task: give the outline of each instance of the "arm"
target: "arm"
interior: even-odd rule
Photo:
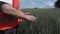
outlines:
[[[10,5],[6,4],[5,3],[2,7],[4,13],[13,15],[17,17],[20,17],[25,18],[25,14],[22,12],[18,13],[17,10]]]
[[[17,17],[22,17],[20,18],[26,19],[32,21],[36,20],[37,19],[33,16],[26,15],[22,12],[18,13],[17,10],[10,5],[6,4],[5,4],[1,6],[3,7],[2,8],[4,13],[13,15]]]

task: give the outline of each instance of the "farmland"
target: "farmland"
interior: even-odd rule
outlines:
[[[23,19],[22,23],[20,24],[19,25],[20,29],[18,30],[18,34],[60,34],[60,9],[58,8],[48,8],[50,9],[46,8],[48,9],[23,9],[21,10],[25,13],[26,12],[30,13],[30,12],[36,16],[37,20],[35,22],[31,22]]]

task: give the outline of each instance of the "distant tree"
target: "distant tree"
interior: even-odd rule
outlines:
[[[38,9],[36,6],[35,9]]]
[[[57,0],[54,5],[56,9],[57,8],[60,8],[60,0]]]

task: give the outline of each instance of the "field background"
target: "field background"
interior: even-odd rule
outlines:
[[[22,9],[23,12],[30,12],[36,16],[37,17],[37,21],[33,22],[30,22],[26,20],[23,20],[21,24],[19,25],[20,29],[18,30],[18,34],[60,34],[60,9],[59,8],[55,9],[57,8],[52,8],[42,9],[38,8],[40,9],[36,8],[34,9]]]

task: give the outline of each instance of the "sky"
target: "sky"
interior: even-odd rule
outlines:
[[[20,4],[20,8],[24,9],[25,8],[54,8],[54,3],[57,1],[55,0],[19,0]],[[11,0],[0,0],[0,1],[4,1],[10,3],[11,5]]]
[[[55,0],[20,0],[20,8],[36,8],[34,7],[41,8],[54,8],[54,3],[57,1]]]

